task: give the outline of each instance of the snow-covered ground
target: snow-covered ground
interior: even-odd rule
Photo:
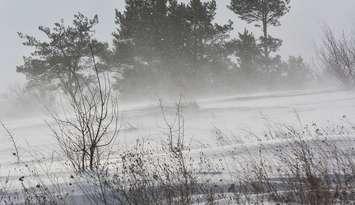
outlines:
[[[184,114],[186,142],[196,149],[206,148],[206,152],[213,154],[231,149],[238,144],[251,147],[259,141],[249,133],[261,134],[267,129],[273,126],[284,125],[291,125],[297,127],[315,123],[323,127],[339,124],[349,124],[355,121],[355,92],[350,90],[341,90],[331,89],[329,90],[312,90],[281,92],[260,93],[252,95],[240,95],[196,100],[196,104],[192,103],[184,108]],[[14,135],[16,142],[19,147],[19,153],[27,164],[35,164],[55,173],[61,173],[61,177],[68,174],[60,165],[64,159],[46,122],[51,123],[50,118],[44,114],[32,115],[24,115],[20,117],[12,117],[4,114],[9,111],[0,109],[0,118],[7,126]],[[164,138],[165,127],[158,101],[153,103],[121,105],[121,126],[117,146],[130,146],[138,139],[143,137],[159,144]],[[16,163],[16,158],[12,155],[14,151],[11,140],[4,130],[0,130],[0,179],[9,176],[15,180],[27,171]],[[234,141],[226,142],[235,144],[218,144],[217,139],[221,133],[227,136],[233,136]],[[271,139],[265,144],[277,144],[279,139]],[[173,119],[174,113],[171,108],[169,118]]]
[[[247,142],[254,139],[242,138],[250,132],[257,134],[268,128],[272,124],[280,124],[300,126],[300,123],[305,124],[316,123],[324,127],[330,124],[344,123],[344,116],[346,116],[346,121],[355,122],[355,92],[348,90],[329,90],[321,91],[307,90],[305,91],[275,92],[271,93],[262,93],[251,95],[243,95],[220,98],[196,100],[197,106],[193,106],[184,108],[184,115],[186,136],[189,140],[188,142],[195,146],[206,144],[212,145],[216,143],[216,128],[227,135],[240,137],[240,141]],[[145,138],[159,143],[164,137],[165,126],[158,101],[149,104],[131,105],[121,105],[120,121],[121,129],[119,136],[118,143],[128,145],[135,142],[137,138]],[[0,111],[0,118],[14,134],[21,152],[26,153],[30,150],[43,153],[51,154],[58,149],[56,141],[46,123],[46,121],[50,123],[50,117],[43,113],[35,116],[23,115],[23,117],[4,117]],[[0,134],[0,161],[2,165],[13,160],[12,154],[13,150],[12,143],[5,131],[1,129]],[[174,112],[171,108],[171,118],[173,119]]]

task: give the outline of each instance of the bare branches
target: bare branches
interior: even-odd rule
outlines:
[[[12,142],[13,146],[13,147],[15,151],[13,154],[15,157],[16,155],[17,160],[17,163],[21,162],[20,161],[19,151],[15,140],[14,136],[11,132],[1,120],[0,119],[0,123],[3,128],[6,132],[10,138]]]
[[[344,34],[340,38],[336,36],[330,28],[324,28],[324,35],[323,44],[322,48],[319,53],[320,59],[323,64],[329,73],[336,77],[339,80],[347,86],[353,86],[355,79],[354,80],[355,58],[355,45],[353,41]]]
[[[96,58],[94,54],[92,45],[90,45],[92,69],[96,80],[92,83],[77,84],[78,86],[74,92],[64,92],[66,98],[69,106],[68,113],[72,113],[72,116],[63,118],[52,113],[52,118],[55,122],[56,128],[51,127],[52,131],[64,152],[76,171],[84,171],[88,169],[93,170],[100,165],[100,160],[103,155],[108,154],[105,148],[113,143],[117,136],[118,132],[118,100],[113,92],[108,73],[107,74],[98,70]]]
[[[168,137],[167,141],[168,141],[171,150],[179,149],[183,150],[184,148],[184,138],[185,134],[184,125],[183,111],[182,102],[182,97],[180,96],[179,100],[175,107],[175,114],[174,119],[169,121],[167,114],[162,101],[160,99],[159,104],[161,112],[165,125],[168,130],[168,133],[166,133]]]

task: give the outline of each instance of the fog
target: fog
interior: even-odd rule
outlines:
[[[355,171],[355,0],[291,0],[290,11],[288,6],[289,0],[183,0],[178,3],[172,0],[0,0],[0,60],[0,205],[14,204],[25,205],[186,205],[293,204],[298,205],[355,204]]]
[[[43,25],[47,26],[63,18],[70,24],[73,14],[79,11],[87,15],[99,14],[100,22],[96,29],[98,38],[108,41],[112,39],[111,34],[114,29],[113,19],[114,17],[114,8],[122,9],[124,5],[124,0],[107,0],[103,1],[95,0],[77,0],[73,1],[69,0],[56,1],[38,0],[27,1],[15,0],[1,0],[0,9],[0,20],[2,27],[1,31],[0,62],[1,71],[0,80],[0,92],[4,92],[11,85],[24,82],[24,77],[16,73],[16,65],[22,64],[22,56],[28,54],[28,50],[23,47],[16,33],[21,32],[32,34],[38,34],[38,26]],[[309,61],[313,60],[315,46],[320,40],[322,26],[326,24],[333,28],[339,32],[353,30],[354,28],[352,19],[355,19],[355,1],[351,0],[343,0],[339,1],[329,0],[297,0],[292,2],[292,11],[281,20],[282,26],[271,31],[277,37],[282,36],[284,43],[281,49],[281,54],[285,56],[292,55],[300,55]],[[226,8],[227,1],[223,0],[218,0],[217,22],[225,22],[229,19],[235,21],[235,29],[240,30],[244,29],[245,24],[239,20],[233,13]],[[253,26],[248,27],[253,30]]]

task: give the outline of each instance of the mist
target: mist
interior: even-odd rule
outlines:
[[[57,1],[39,0],[33,1],[3,0],[0,9],[0,21],[3,26],[0,51],[2,72],[0,79],[0,204],[49,205],[87,205],[173,205],[306,204],[355,204],[355,157],[354,153],[355,141],[355,29],[355,1],[308,0],[157,0]]]
[[[110,42],[111,34],[114,29],[113,23],[114,17],[114,8],[122,10],[124,6],[124,1],[120,0],[114,1],[105,1],[105,3],[98,1],[45,1],[43,0],[31,2],[27,1],[26,2],[3,0],[0,9],[1,24],[3,26],[0,51],[2,58],[0,62],[3,71],[0,77],[1,89],[1,93],[5,92],[7,88],[15,85],[19,83],[23,84],[25,80],[23,76],[16,74],[16,70],[15,66],[22,62],[22,56],[26,55],[30,51],[23,47],[16,33],[20,31],[31,34],[38,34],[37,27],[41,25],[50,25],[54,22],[64,18],[68,24],[76,12],[80,11],[89,16],[98,14],[101,22],[96,29],[97,37],[102,40]],[[281,19],[283,26],[275,29],[274,34],[283,37],[284,43],[280,51],[283,56],[294,55],[296,56],[301,55],[308,61],[312,61],[314,57],[314,48],[319,42],[322,27],[326,24],[338,32],[351,31],[355,28],[352,21],[354,17],[353,9],[355,4],[352,0],[345,0],[340,3],[329,0],[324,1],[320,0],[316,0],[311,2],[304,0],[300,0],[291,2],[293,11]],[[245,23],[237,19],[230,10],[226,9],[227,1],[217,1],[218,10],[215,21],[224,22],[229,19],[233,20],[237,26],[235,29],[239,31],[243,30]],[[248,25],[248,29],[255,30],[252,25]]]

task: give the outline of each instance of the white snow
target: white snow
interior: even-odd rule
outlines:
[[[247,147],[255,146],[258,142],[256,138],[252,137],[247,133],[262,134],[268,127],[285,124],[298,127],[308,124],[316,123],[322,126],[337,124],[350,124],[355,121],[355,92],[351,90],[336,90],[313,90],[263,93],[251,95],[242,95],[196,100],[198,107],[186,108],[184,113],[186,137],[186,142],[198,151],[207,146],[206,153],[211,155],[235,149],[236,145],[217,145],[217,136],[216,132],[221,131],[228,136],[232,136],[240,141],[234,143],[240,143]],[[4,122],[14,135],[19,148],[20,155],[26,164],[30,164],[40,167],[64,177],[68,177],[68,170],[62,166],[64,158],[60,151],[52,134],[45,121],[50,121],[49,117],[44,114],[32,115],[24,115],[20,117],[8,117],[9,110],[0,110],[0,119]],[[121,110],[121,129],[117,146],[130,146],[139,138],[143,137],[159,144],[164,138],[165,127],[160,109],[157,102],[122,105]],[[16,164],[16,158],[12,155],[14,151],[11,140],[4,130],[0,130],[0,179],[10,176],[15,183],[20,176],[30,174],[22,165]],[[266,142],[270,145],[281,143],[280,138]],[[173,110],[169,109],[170,117],[173,118]],[[1,104],[7,103],[1,100]]]

